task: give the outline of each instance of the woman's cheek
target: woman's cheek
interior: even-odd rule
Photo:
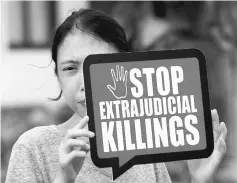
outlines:
[[[71,90],[67,90],[69,89],[64,88],[63,93],[65,100],[65,101],[69,106],[72,110],[74,110],[75,113],[76,111],[76,103],[73,96],[73,91]]]

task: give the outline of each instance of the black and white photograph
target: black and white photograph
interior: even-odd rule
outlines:
[[[237,12],[237,1],[84,1],[62,1],[1,1],[1,121],[1,182],[10,183],[178,183],[237,183]],[[137,104],[146,106],[149,99],[160,103],[149,103],[149,107],[145,107],[145,111],[138,113]],[[190,55],[189,52],[201,54],[201,59],[196,62],[194,57],[183,57],[175,55]],[[149,115],[148,108],[154,112]],[[119,91],[119,84],[123,90]]]

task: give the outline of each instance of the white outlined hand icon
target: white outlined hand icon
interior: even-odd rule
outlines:
[[[111,74],[114,82],[114,86],[112,87],[111,85],[107,85],[107,87],[111,92],[114,96],[115,97],[118,99],[126,98],[127,94],[127,77],[128,73],[126,69],[126,71],[124,71],[124,67],[122,66],[121,65],[121,69],[120,71],[118,64],[116,67],[116,72],[117,72],[115,75],[114,69],[111,69]]]

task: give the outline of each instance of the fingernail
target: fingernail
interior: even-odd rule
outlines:
[[[221,122],[221,124],[224,128],[226,126],[224,122]]]
[[[95,133],[91,132],[90,133],[90,134],[93,138],[95,135]]]
[[[90,118],[86,115],[84,118],[84,120],[88,120]]]

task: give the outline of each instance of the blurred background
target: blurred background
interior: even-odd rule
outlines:
[[[164,1],[136,1],[126,2],[106,1],[102,2],[98,1],[37,1],[3,1],[1,5],[1,45],[2,49],[1,68],[1,92],[2,96],[1,107],[1,181],[5,183],[5,178],[12,146],[22,133],[36,126],[55,124],[59,124],[65,121],[72,115],[72,111],[68,108],[63,99],[57,102],[51,101],[47,98],[56,98],[60,92],[54,70],[54,65],[51,61],[50,47],[55,29],[72,11],[82,8],[94,8],[109,14],[119,22],[124,28],[131,47],[133,51],[159,50],[181,48],[199,48],[204,54],[207,61],[211,107],[218,110],[221,121],[225,121],[228,129],[227,146],[228,151],[214,179],[214,183],[224,182],[229,183],[237,182],[237,145],[236,141],[237,137],[237,44],[237,2],[192,1]],[[178,161],[166,163],[171,178],[174,183],[183,182],[191,182],[186,161]]]

